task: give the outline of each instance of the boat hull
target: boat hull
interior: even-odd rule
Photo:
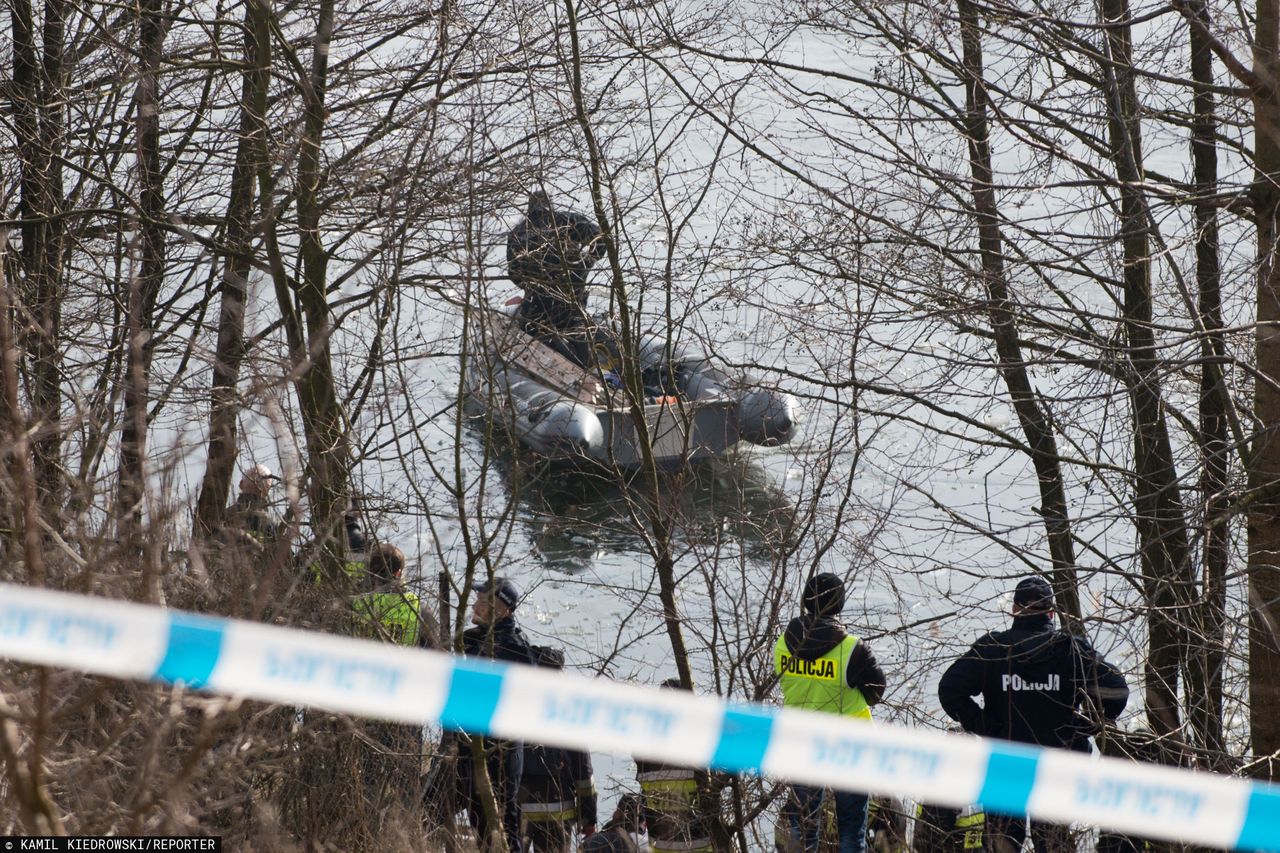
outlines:
[[[550,347],[524,332],[510,313],[490,312],[483,317],[472,337],[465,389],[471,406],[502,427],[522,445],[546,461],[634,469],[651,463],[662,468],[676,468],[723,454],[744,438],[758,444],[777,444],[788,440],[794,422],[791,396],[755,387],[740,388],[706,359],[681,353],[670,361],[669,375],[679,384],[678,394],[646,394],[638,413],[625,392],[575,364]],[[641,365],[653,362],[659,349],[650,342],[641,344]],[[637,414],[643,416],[644,436],[637,422]]]

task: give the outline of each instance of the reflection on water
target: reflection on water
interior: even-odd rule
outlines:
[[[518,454],[504,454],[495,466],[521,506],[519,516],[530,537],[534,551],[548,568],[569,573],[578,573],[602,561],[608,554],[646,552],[645,539],[652,534],[651,516],[654,511],[671,520],[674,542],[679,550],[729,546],[740,550],[750,558],[766,561],[787,547],[795,508],[769,473],[746,453],[734,453],[724,457],[707,460],[680,471],[661,472],[656,502],[638,474],[572,469],[524,459]]]

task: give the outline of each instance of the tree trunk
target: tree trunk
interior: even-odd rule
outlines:
[[[1202,365],[1198,441],[1202,463],[1200,485],[1204,525],[1201,590],[1195,625],[1198,646],[1190,655],[1187,691],[1189,718],[1198,745],[1214,768],[1224,770],[1223,711],[1223,670],[1225,655],[1225,590],[1230,552],[1226,517],[1230,446],[1226,388],[1222,372],[1225,359],[1220,286],[1219,235],[1216,207],[1209,201],[1218,190],[1215,101],[1212,90],[1214,79],[1211,48],[1203,31],[1190,26],[1190,58],[1194,84],[1192,142],[1198,312],[1205,329],[1210,357]],[[1204,0],[1192,0],[1190,7],[1208,30],[1209,12]]]
[[[46,517],[55,519],[60,508],[64,481],[62,474],[60,409],[61,393],[61,311],[63,222],[59,216],[62,206],[62,149],[64,136],[63,53],[65,7],[62,0],[45,0],[41,47],[36,44],[36,24],[30,0],[12,0],[14,123],[21,162],[20,199],[23,269],[26,276],[20,291],[31,320],[27,325],[23,344],[31,363],[31,409],[34,474]]]
[[[325,128],[328,59],[334,19],[334,0],[321,0],[308,85],[304,86],[305,117],[298,164],[298,214],[303,277],[296,290],[306,323],[308,367],[300,372],[296,385],[308,449],[308,482],[313,531],[328,561],[336,568],[344,546],[342,520],[348,504],[349,450],[345,420],[336,390],[330,352],[332,321],[327,295],[327,254],[320,237],[322,148]]]
[[[604,193],[605,162],[591,125],[582,82],[582,62],[575,0],[564,0],[571,51],[571,65],[568,71],[576,121],[586,143],[593,210],[604,241],[612,275],[612,303],[618,311],[623,384],[637,446],[641,454],[641,471],[647,495],[647,518],[652,534],[647,543],[655,564],[664,621],[678,678],[685,688],[693,689],[692,673],[678,605],[674,555],[672,545],[673,523],[660,498],[662,484],[653,452],[645,410],[643,382],[637,354],[636,325],[631,315],[618,249]]]
[[[988,300],[988,310],[999,361],[999,369],[1028,444],[1040,491],[1042,516],[1045,526],[1053,569],[1052,577],[1057,606],[1072,633],[1084,632],[1075,569],[1076,562],[1065,488],[1051,419],[1033,388],[1021,350],[1003,262],[1000,218],[993,181],[988,118],[989,97],[985,83],[981,36],[976,9],[969,0],[957,0],[961,31],[966,99],[965,131],[969,147],[974,214],[977,224],[982,279]]]
[[[141,66],[135,104],[140,209],[138,213],[138,232],[140,244],[140,269],[130,277],[127,319],[128,333],[119,480],[119,508],[122,537],[134,553],[154,552],[154,548],[142,548],[143,501],[146,488],[146,458],[150,368],[152,363],[155,306],[164,280],[166,255],[164,226],[165,204],[160,157],[159,85],[158,76],[165,32],[160,0],[139,0],[139,41]],[[158,567],[147,559],[144,586],[148,600],[158,601]]]
[[[240,369],[244,355],[244,321],[252,245],[254,191],[258,152],[265,149],[265,118],[270,55],[270,43],[257,35],[255,3],[245,4],[245,72],[243,76],[237,151],[230,189],[226,235],[227,254],[222,281],[217,343],[214,357],[207,462],[196,511],[196,531],[207,536],[221,525],[229,502],[237,449],[237,422],[240,409],[237,392]]]
[[[32,471],[27,424],[19,402],[18,353],[12,322],[13,308],[10,302],[4,263],[0,263],[0,380],[6,418],[3,425],[6,467],[14,495],[13,506],[9,506],[10,520],[20,535],[11,535],[11,541],[16,545],[20,544],[30,584],[38,587],[44,580],[43,557],[37,519],[38,505],[35,479]],[[6,255],[6,236],[0,231],[0,260]]]
[[[1255,413],[1260,428],[1251,445],[1249,484],[1252,499],[1248,509],[1249,647],[1250,731],[1256,759],[1255,773],[1265,779],[1280,780],[1280,677],[1280,441],[1276,433],[1280,425],[1280,307],[1280,268],[1276,264],[1280,240],[1280,186],[1280,20],[1280,4],[1275,0],[1259,0],[1254,45],[1254,65],[1257,81],[1254,92],[1255,181],[1253,191],[1257,233],[1257,295]]]
[[[1158,373],[1160,367],[1152,325],[1149,213],[1141,188],[1143,173],[1139,113],[1133,66],[1128,0],[1102,0],[1108,58],[1102,64],[1112,161],[1116,170],[1120,200],[1120,238],[1123,246],[1124,324],[1127,341],[1127,379],[1131,400],[1134,436],[1134,481],[1136,525],[1148,615],[1148,652],[1144,686],[1151,727],[1160,734],[1176,734],[1180,726],[1178,686],[1186,654],[1185,630],[1180,616],[1190,599],[1189,545]]]

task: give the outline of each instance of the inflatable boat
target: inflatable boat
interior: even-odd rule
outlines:
[[[598,330],[596,347],[600,362],[590,371],[524,331],[515,315],[518,299],[500,309],[484,309],[470,326],[465,389],[471,407],[507,429],[520,444],[549,461],[593,463],[613,468],[635,469],[645,460],[629,398],[619,374],[616,339]],[[669,469],[720,455],[740,441],[761,445],[780,445],[790,441],[796,426],[794,397],[744,377],[734,378],[715,366],[707,355],[686,347],[669,347],[664,337],[648,336],[638,340],[637,355],[645,391],[643,415],[655,464]]]

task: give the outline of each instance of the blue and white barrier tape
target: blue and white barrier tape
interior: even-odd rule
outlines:
[[[475,732],[681,764],[763,774],[804,783],[903,796],[919,801],[958,806],[980,802],[990,809],[1215,847],[1280,852],[1280,787],[1236,778],[882,724],[871,725],[837,716],[746,704],[528,667],[508,666],[350,638],[205,616],[106,599],[0,584],[0,656],[113,677],[181,683],[208,691],[409,723],[434,722]]]

